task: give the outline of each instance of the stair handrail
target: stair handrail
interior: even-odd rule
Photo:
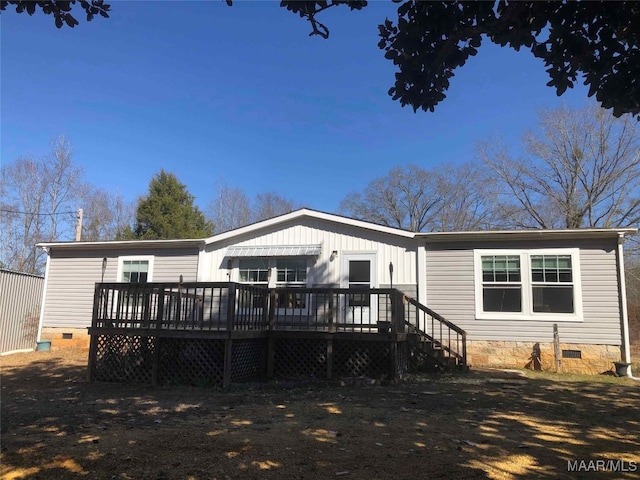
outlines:
[[[448,344],[443,344],[441,335],[439,341],[433,334],[433,330],[430,335],[426,330],[422,330],[419,324],[416,311],[416,324],[412,323],[409,317],[410,313],[410,309],[406,309],[405,314],[405,323],[409,326],[415,329],[416,333],[422,335],[439,347],[460,360],[460,366],[467,367],[466,331],[443,317],[443,316],[432,310],[415,299],[405,295],[404,300],[429,316],[433,319],[438,321],[441,327],[444,326],[459,335],[462,343],[460,352],[460,348],[452,349],[450,338]]]

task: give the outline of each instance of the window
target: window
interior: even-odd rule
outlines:
[[[133,283],[143,283],[147,282],[149,270],[149,264],[148,260],[124,260],[122,263],[122,276],[121,280],[124,282]]]
[[[307,257],[269,257],[267,258],[242,258],[238,260],[238,282],[272,288],[294,288],[307,287],[308,274]],[[276,307],[282,309],[291,308],[302,309],[306,308],[307,295],[303,293],[287,292],[279,293],[276,297]]]
[[[491,312],[522,312],[522,290],[520,257],[511,255],[487,255],[482,257],[483,297],[483,301],[484,311]]]
[[[118,281],[123,283],[140,284],[146,283],[152,281],[154,258],[153,256],[124,256],[118,258],[118,270],[117,275]],[[145,293],[146,288],[142,285],[132,285],[123,289],[117,300],[122,314],[126,314],[132,318],[141,315],[148,311],[150,299],[149,295]]]
[[[124,256],[118,258],[118,270],[117,277],[119,282],[134,283],[144,283],[152,281],[154,258],[153,256]]]
[[[277,274],[276,287],[305,287],[307,280],[307,262],[305,258],[283,258],[281,259],[276,259],[276,268]],[[293,308],[302,309],[306,308],[306,294],[291,292],[278,293],[276,299],[278,308]]]
[[[533,304],[533,312],[539,312],[574,313],[573,294],[573,276],[571,255],[531,255],[531,261]]]
[[[270,275],[269,260],[261,258],[251,258],[249,259],[243,259],[239,260],[239,272],[238,277],[240,283],[244,283],[267,288]],[[246,308],[262,308],[266,305],[267,297],[264,293],[259,292],[254,292],[243,290],[238,304]]]
[[[241,259],[239,262],[239,282],[267,286],[269,278],[269,264],[268,259],[254,258],[250,259]]]
[[[476,317],[483,319],[525,319],[548,320],[582,320],[582,311],[578,249],[539,250],[478,250],[474,251],[476,296]]]

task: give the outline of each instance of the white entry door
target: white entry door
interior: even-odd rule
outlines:
[[[341,287],[354,291],[345,296],[344,305],[345,321],[347,324],[362,325],[369,325],[376,322],[377,306],[378,298],[374,295],[372,295],[366,290],[377,287],[376,264],[376,255],[372,253],[370,254],[343,254],[341,282]],[[359,294],[358,290],[363,290]]]

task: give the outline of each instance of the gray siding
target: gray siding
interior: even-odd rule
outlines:
[[[524,249],[549,248],[580,248],[581,282],[584,320],[580,322],[569,322],[558,319],[557,323],[561,342],[576,343],[621,345],[621,327],[617,271],[617,257],[615,240],[603,241],[585,240],[572,242],[497,242],[478,244],[461,243],[444,245],[434,244],[427,245],[426,273],[427,277],[427,306],[467,331],[470,340],[485,340],[539,342],[548,342],[553,340],[553,321],[543,321],[516,319],[512,320],[492,320],[478,319],[475,314],[474,249],[499,249],[503,248]]]
[[[80,328],[89,327],[91,323],[94,291],[95,283],[100,282],[102,273],[102,259],[107,257],[107,265],[104,278],[104,282],[117,282],[118,257],[132,255],[154,255],[153,282],[178,282],[181,274],[185,282],[196,281],[197,275],[198,251],[194,248],[184,249],[148,250],[92,250],[69,252],[62,250],[57,251],[54,247],[50,254],[43,322],[43,327],[57,327]]]
[[[33,349],[36,345],[44,280],[43,277],[9,271],[0,269],[0,354],[18,350]]]

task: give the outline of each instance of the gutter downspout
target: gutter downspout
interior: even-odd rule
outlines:
[[[629,332],[629,327],[626,292],[626,282],[623,255],[623,245],[624,233],[618,233],[618,243],[617,247],[618,259],[619,281],[620,309],[622,324],[622,332],[623,338],[622,340],[623,356],[622,360],[626,363],[631,364]],[[630,364],[627,370],[627,376],[633,378]]]
[[[39,320],[37,338],[37,342],[41,342],[41,336],[44,316],[45,308],[45,303],[47,291],[49,275],[50,263],[50,251],[48,247],[42,247],[47,255],[43,288],[41,303]]]
[[[417,293],[417,301],[426,306],[427,306],[427,259],[426,242],[419,242],[417,251],[416,260]]]

